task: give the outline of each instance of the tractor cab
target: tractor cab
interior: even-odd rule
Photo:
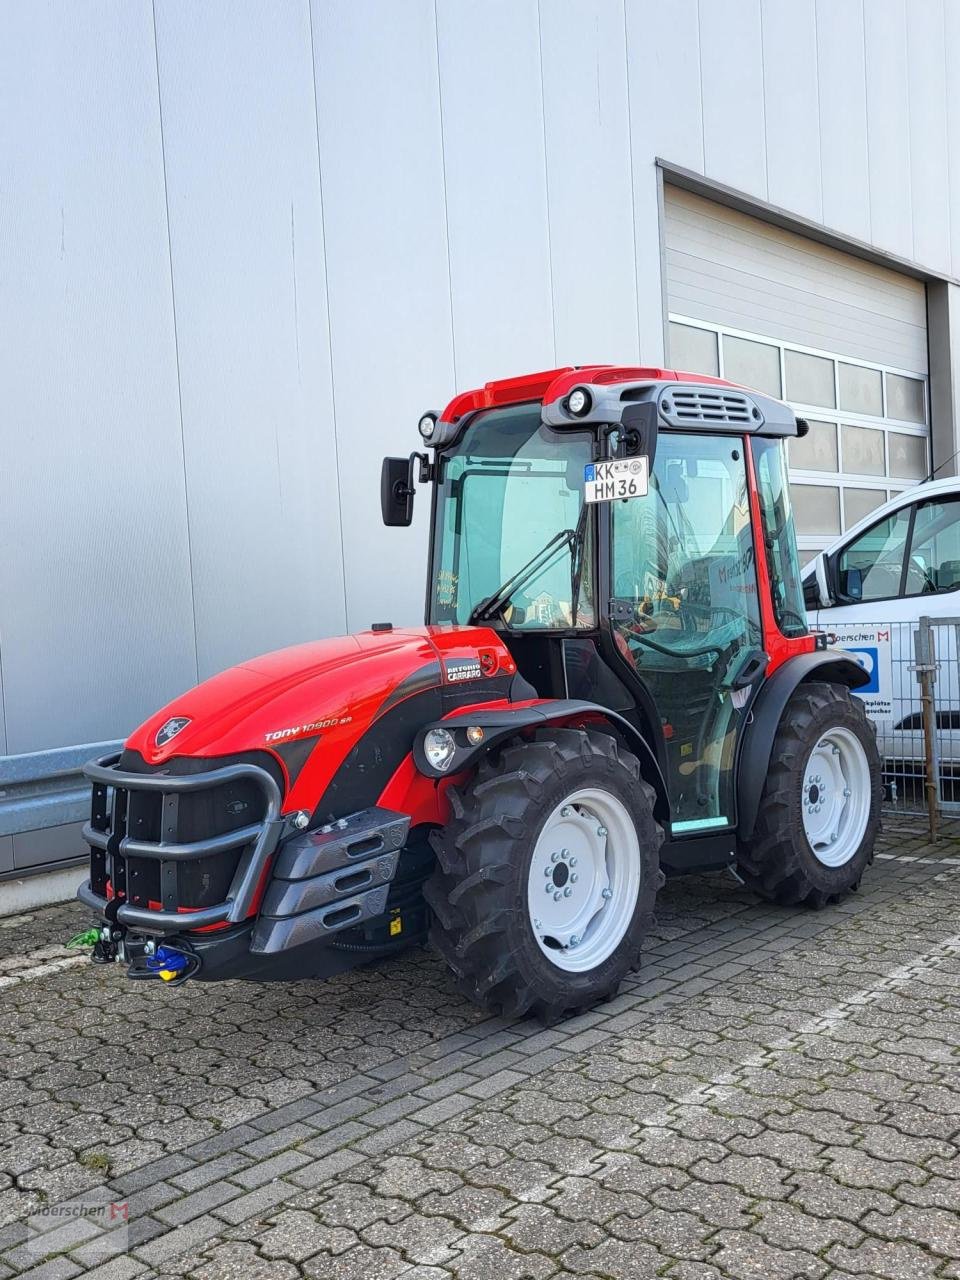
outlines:
[[[602,705],[627,719],[654,749],[669,792],[671,836],[727,833],[737,824],[736,761],[747,709],[762,681],[790,656],[815,648],[807,629],[787,481],[783,439],[806,430],[787,405],[731,384],[666,370],[595,367],[533,375],[460,396],[440,415],[424,415],[419,428],[433,455],[384,462],[384,519],[402,518],[389,482],[391,473],[402,478],[405,500],[420,476],[432,486],[432,525],[426,613],[428,624],[451,627],[484,624],[498,633],[540,699],[580,699]]]

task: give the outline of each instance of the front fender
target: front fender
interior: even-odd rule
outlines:
[[[812,681],[839,684],[855,689],[869,682],[870,677],[848,654],[838,649],[825,649],[795,656],[782,664],[764,685],[755,699],[741,745],[738,772],[738,837],[747,841],[753,834],[775,737],[786,705],[799,684]]]
[[[412,759],[417,771],[429,779],[441,779],[470,770],[493,747],[522,731],[550,726],[579,727],[605,722],[625,740],[630,750],[639,758],[642,778],[653,786],[657,797],[654,812],[659,821],[667,821],[669,816],[669,800],[665,781],[652,748],[633,725],[619,714],[590,701],[557,699],[523,707],[508,707],[461,712],[427,724],[417,733],[412,750]],[[436,770],[427,760],[424,750],[424,736],[434,728],[443,728],[453,735],[456,748],[452,763],[443,771]],[[467,727],[480,727],[484,732],[483,740],[473,745],[467,741]]]

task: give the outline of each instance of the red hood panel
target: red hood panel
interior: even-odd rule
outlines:
[[[319,735],[316,751],[322,754],[325,774],[329,779],[393,692],[409,674],[434,666],[436,685],[445,680],[446,660],[491,655],[495,659],[497,675],[516,670],[502,641],[489,628],[424,628],[333,637],[272,652],[220,673],[177,698],[146,720],[125,743],[153,766],[177,756],[216,757],[261,750],[275,751],[277,745]],[[156,737],[168,721],[181,717],[189,722],[159,748]],[[315,803],[319,796],[298,800],[295,787],[284,809]],[[320,782],[314,770],[312,789]]]

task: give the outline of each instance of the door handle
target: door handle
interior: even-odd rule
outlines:
[[[769,661],[769,655],[762,651],[754,651],[747,659],[730,685],[732,689],[740,689],[750,685],[764,672]]]

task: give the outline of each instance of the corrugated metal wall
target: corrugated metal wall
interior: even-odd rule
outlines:
[[[377,509],[379,456],[412,448],[417,415],[471,383],[568,360],[659,360],[664,342],[655,156],[659,155],[937,270],[960,272],[960,165],[947,163],[960,118],[960,81],[945,71],[960,55],[960,5],[907,0],[701,0],[578,0],[550,4],[519,0],[92,0],[82,5],[16,0],[0,8],[0,443],[0,751],[14,753],[123,735],[147,712],[196,679],[256,651],[384,618],[411,622],[421,615],[425,503],[411,531],[383,531]]]

